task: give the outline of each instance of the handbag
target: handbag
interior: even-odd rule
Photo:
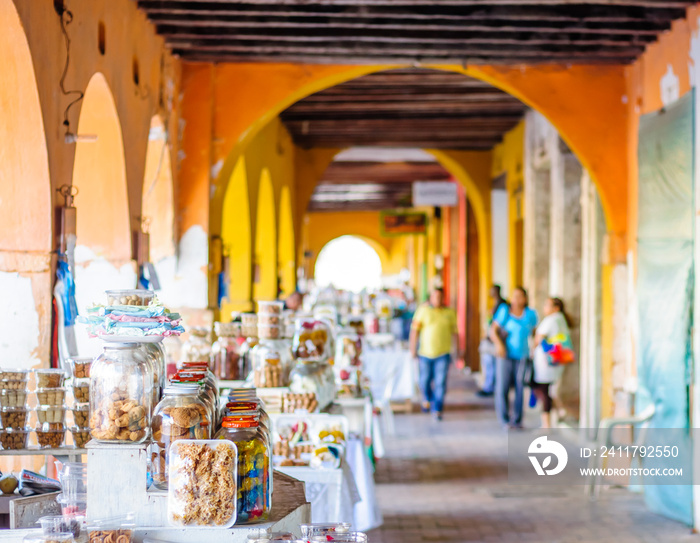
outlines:
[[[573,346],[569,334],[558,334],[542,340],[541,346],[547,357],[549,365],[556,366],[569,364],[575,362],[575,354],[573,350]]]
[[[525,366],[523,374],[523,379],[524,385],[531,387],[535,382],[534,362],[532,358],[528,357],[525,361]]]

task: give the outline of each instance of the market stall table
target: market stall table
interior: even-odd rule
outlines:
[[[408,350],[402,347],[400,342],[395,341],[389,345],[374,347],[369,342],[365,342],[361,356],[364,375],[369,378],[373,395],[377,400],[384,399],[387,392],[390,394],[389,401],[414,401],[417,381],[417,369],[415,363]]]

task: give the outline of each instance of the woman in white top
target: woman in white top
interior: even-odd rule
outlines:
[[[550,414],[553,402],[549,390],[550,386],[560,378],[564,367],[560,365],[551,365],[547,354],[542,347],[542,341],[554,336],[563,335],[570,338],[569,319],[564,310],[564,304],[561,299],[552,297],[545,302],[544,309],[545,316],[540,323],[535,331],[534,370],[534,382],[532,387],[535,394],[542,405],[542,428],[549,428],[551,424]]]

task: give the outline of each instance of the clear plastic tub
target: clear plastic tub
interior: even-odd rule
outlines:
[[[368,543],[368,536],[362,532],[348,532],[346,533],[340,533],[324,535],[319,535],[311,536],[309,543],[333,542],[340,543]]]
[[[66,388],[36,388],[37,403],[41,406],[63,406],[65,402]]]
[[[30,370],[18,369],[2,369],[0,372],[0,380],[5,381],[28,381],[29,377]]]
[[[30,410],[27,406],[23,406],[21,407],[3,407],[0,412],[0,416],[3,428],[8,429],[10,428],[15,429],[22,429],[27,426]]]
[[[350,533],[351,527],[351,523],[311,523],[309,524],[301,524],[300,527],[303,538],[310,538],[316,536],[329,536],[340,535]]]
[[[24,543],[74,543],[75,541],[72,533],[55,533],[51,534],[29,534],[24,537],[23,540]]]
[[[90,370],[93,358],[75,358],[69,360],[72,370],[73,377],[78,379],[90,377]]]
[[[50,423],[64,423],[65,419],[65,408],[56,406],[41,406],[36,408],[37,417],[39,424]]]
[[[241,323],[243,327],[255,327],[258,323],[258,316],[254,313],[243,313],[241,316]]]
[[[76,403],[85,403],[89,402],[90,398],[90,379],[75,379],[73,385],[73,395]]]
[[[27,448],[27,444],[28,436],[31,430],[28,427],[23,429],[7,429],[0,431],[0,443],[4,450],[18,450]]]
[[[71,518],[66,518],[62,516],[46,516],[40,518],[36,523],[41,525],[41,528],[44,535],[71,534],[74,538],[78,538],[80,536],[82,527],[82,519],[77,517]]]
[[[87,494],[78,494],[70,497],[63,493],[61,493],[56,498],[57,503],[61,504],[62,514],[65,518],[85,518],[87,509]]]
[[[258,314],[264,313],[267,314],[272,314],[281,315],[284,308],[284,302],[280,301],[258,301]]]
[[[65,428],[63,424],[55,423],[45,423],[36,427],[35,432],[37,436],[37,440],[40,448],[59,448],[64,445],[65,435]]]
[[[21,407],[26,405],[28,392],[27,394],[26,389],[18,390],[4,390],[0,390],[0,407]]]
[[[36,388],[58,388],[63,387],[67,376],[64,370],[58,369],[36,369],[34,372],[36,376]]]
[[[124,290],[109,290],[105,291],[108,306],[122,305],[139,306],[147,306],[153,300],[155,293],[152,291],[140,289],[126,289]]]
[[[249,543],[269,543],[281,541],[298,541],[293,534],[288,532],[270,532],[266,529],[260,528],[255,529],[251,529],[248,534],[247,539]]]
[[[110,518],[99,519],[89,522],[87,529],[88,533],[89,541],[95,543],[107,541],[113,543],[131,543],[134,529],[135,531],[134,513],[126,513],[128,514]]]
[[[168,517],[171,524],[177,526],[191,526],[221,528],[230,528],[236,521],[237,472],[238,456],[236,444],[229,440],[180,440],[171,444],[169,455]],[[206,458],[210,458],[210,470],[218,474],[216,478],[200,478],[194,470]]]
[[[81,404],[76,404],[70,409],[73,415],[73,419],[75,426],[83,428],[88,427],[89,423],[89,404],[85,403]]]
[[[91,437],[89,428],[72,426],[70,430],[73,437],[74,443],[77,448],[84,448],[86,444],[90,441]]]
[[[282,336],[282,326],[276,325],[258,324],[257,328],[258,332],[258,337],[261,339],[280,339]]]

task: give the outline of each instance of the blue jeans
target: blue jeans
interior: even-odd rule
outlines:
[[[419,382],[424,401],[430,404],[434,412],[442,412],[443,410],[447,384],[447,379],[451,356],[447,354],[436,358],[419,357]]]
[[[481,367],[484,377],[482,389],[485,392],[490,393],[494,393],[495,388],[496,372],[495,368],[496,364],[496,359],[494,355],[486,353],[482,353],[480,357],[481,359]]]
[[[522,420],[524,393],[524,387],[525,359],[496,358],[496,387],[495,400],[496,410],[500,421],[504,424],[512,423],[516,425],[520,425]],[[510,418],[510,400],[509,398],[511,386],[515,388],[515,399],[513,407],[513,419]]]

